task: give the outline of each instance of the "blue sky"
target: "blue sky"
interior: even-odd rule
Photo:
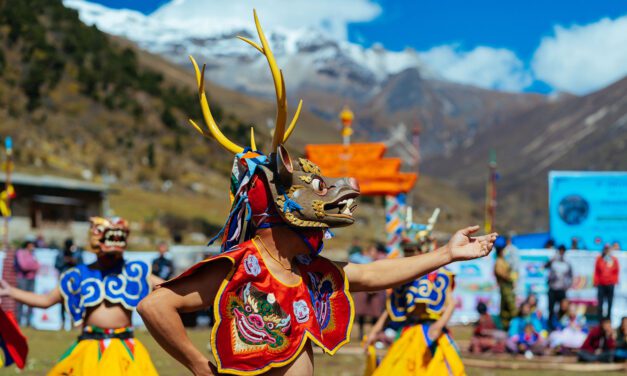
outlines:
[[[627,2],[616,0],[556,0],[496,1],[426,0],[422,1],[400,0],[355,0],[355,14],[363,14],[362,8],[369,8],[362,22],[351,22],[347,15],[345,27],[348,40],[366,47],[379,43],[391,50],[401,50],[409,46],[425,54],[425,60],[439,69],[446,78],[485,87],[515,91],[529,91],[546,92],[562,90],[583,94],[597,89],[627,74],[627,68],[623,67],[627,53]],[[120,0],[89,0],[113,8],[130,8],[149,15],[169,0],[124,1]],[[317,0],[322,4],[327,3],[333,8],[334,1]]]

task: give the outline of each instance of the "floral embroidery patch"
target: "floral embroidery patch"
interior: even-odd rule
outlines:
[[[244,266],[246,273],[253,276],[257,276],[261,273],[261,269],[257,257],[253,255],[248,255],[244,260]]]
[[[295,318],[298,323],[304,323],[308,321],[309,320],[310,312],[309,308],[304,300],[298,300],[293,303],[293,309]]]

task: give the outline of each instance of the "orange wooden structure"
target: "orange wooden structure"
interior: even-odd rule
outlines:
[[[400,172],[401,158],[383,158],[387,147],[382,143],[353,143],[348,145],[336,144],[329,144],[309,145],[305,146],[306,157],[319,166],[326,176],[333,177],[349,176],[358,179],[362,195],[396,195],[409,192],[417,181],[417,174]]]

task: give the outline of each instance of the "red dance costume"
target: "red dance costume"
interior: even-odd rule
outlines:
[[[280,367],[293,361],[310,339],[327,353],[334,354],[341,346],[349,341],[354,309],[343,270],[322,256],[301,257],[297,266],[302,277],[299,283],[292,285],[285,284],[275,278],[265,264],[259,248],[259,242],[253,239],[236,246],[226,252],[198,263],[180,277],[188,276],[198,271],[206,264],[222,259],[228,259],[234,266],[220,287],[214,303],[214,315],[217,320],[212,331],[211,341],[212,349],[219,371],[242,375],[254,375],[264,372],[273,367]]]

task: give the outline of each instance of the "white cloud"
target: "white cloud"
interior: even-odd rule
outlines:
[[[291,30],[312,27],[325,30],[331,35],[341,40],[347,40],[347,24],[353,22],[367,22],[377,17],[381,12],[380,6],[369,0],[293,0],[287,1],[283,0],[221,1],[193,0],[180,0],[167,3],[148,17],[174,28],[180,27],[195,28],[201,31],[213,31],[215,27],[250,27],[252,16],[252,8],[256,9],[263,25],[271,25],[272,29],[278,29]]]
[[[531,75],[525,70],[523,62],[512,51],[507,49],[479,46],[469,51],[463,51],[455,45],[441,45],[421,53],[421,57],[428,66],[445,79],[455,82],[473,85],[485,88],[509,91],[520,91],[529,86],[532,81]]]
[[[544,81],[554,89],[582,94],[604,87],[627,74],[627,16],[612,20],[606,18],[584,26],[555,26],[553,34],[541,40],[531,62],[522,62],[511,49],[480,46],[465,50],[454,44],[437,46],[423,52],[404,51],[394,52],[377,47],[367,48],[347,41],[347,25],[352,22],[368,22],[379,16],[383,9],[373,0],[218,0],[173,0],[147,16],[135,11],[109,9],[86,0],[64,0],[65,5],[79,10],[81,19],[88,24],[95,24],[104,31],[130,39],[152,52],[173,56],[198,55],[215,53],[215,56],[253,53],[248,47],[230,38],[230,34],[247,30],[253,34],[251,9],[256,8],[267,36],[284,36],[284,50],[275,49],[278,57],[294,53],[298,42],[314,43],[323,37],[328,37],[341,42],[340,47],[357,62],[379,76],[395,73],[407,67],[418,67],[427,76],[436,75],[449,81],[503,91],[523,91],[536,79]],[[202,42],[208,38],[214,38],[212,43]]]
[[[575,25],[571,27],[555,26],[553,35],[543,38],[533,57],[532,66],[536,78],[544,81],[556,89],[580,94],[584,94],[601,88],[627,75],[627,15],[613,20],[606,18],[584,26]]]

